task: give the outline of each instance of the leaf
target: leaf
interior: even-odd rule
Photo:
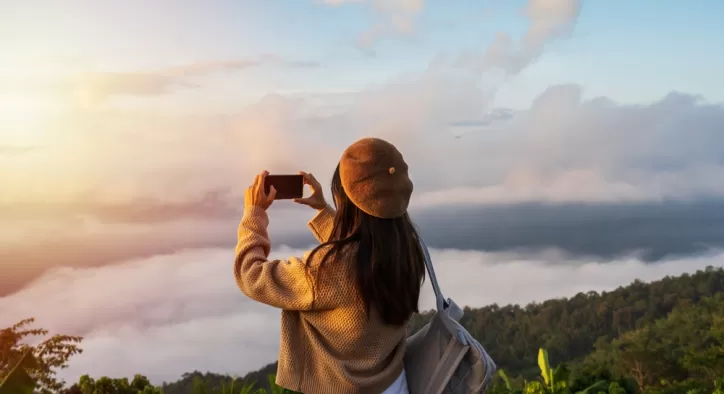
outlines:
[[[550,365],[548,358],[548,354],[546,350],[542,348],[539,348],[538,363],[541,373],[542,378],[543,377],[544,381],[548,387],[552,387],[553,381],[552,371]]]
[[[282,394],[284,393],[284,389],[276,384],[275,379],[276,381],[276,375],[274,374],[270,374],[269,376],[268,374],[268,379],[271,389],[271,394]]]
[[[570,371],[562,364],[557,366],[553,369],[551,377],[552,385],[554,384],[558,386],[566,387],[570,376]]]
[[[606,381],[604,380],[600,380],[595,383],[581,391],[579,391],[575,394],[586,394],[597,393],[601,391],[605,391],[607,387],[610,384]]]
[[[525,386],[524,393],[525,394],[543,394],[546,392],[545,388],[541,383],[537,381],[534,381],[529,383]]]
[[[512,391],[513,390],[512,387],[511,382],[509,378],[503,369],[500,369],[498,372],[499,375],[504,382],[506,387],[508,391]]]
[[[244,385],[240,390],[239,394],[251,394],[255,393],[253,390],[255,386],[255,382],[251,382],[251,383]],[[258,391],[259,390],[255,391],[258,392]]]

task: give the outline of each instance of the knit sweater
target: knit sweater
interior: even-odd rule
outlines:
[[[322,249],[309,260],[309,251],[301,258],[293,257],[287,260],[268,260],[271,244],[267,230],[269,220],[266,211],[258,207],[247,207],[244,212],[238,231],[234,272],[238,286],[251,299],[282,309],[279,360],[276,382],[279,386],[306,394],[381,394],[402,372],[406,339],[405,326],[386,325],[372,308],[368,317],[354,279],[353,260],[349,258],[331,259],[320,268],[320,261],[326,252]],[[319,242],[326,242],[331,234],[335,211],[328,205],[307,224]]]

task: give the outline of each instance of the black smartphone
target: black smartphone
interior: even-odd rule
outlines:
[[[275,200],[287,199],[302,198],[304,185],[302,175],[267,175],[265,179],[264,190],[268,194],[270,190],[270,186],[274,186],[276,193]]]

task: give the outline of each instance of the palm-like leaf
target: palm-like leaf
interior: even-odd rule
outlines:
[[[512,385],[510,379],[502,368],[498,372],[499,375],[503,381],[507,390],[509,391],[513,391]]]
[[[576,393],[577,394],[594,394],[606,390],[609,384],[608,382],[604,380],[600,380],[583,390]]]
[[[554,381],[553,373],[551,369],[548,357],[548,354],[546,350],[540,347],[538,358],[538,364],[544,381],[547,387],[553,387]]]

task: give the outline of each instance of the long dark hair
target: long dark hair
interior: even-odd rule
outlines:
[[[337,211],[330,239],[312,251],[310,258],[322,248],[330,246],[321,262],[321,270],[331,257],[338,256],[346,246],[356,244],[355,269],[355,280],[369,317],[371,307],[375,309],[385,323],[393,325],[403,325],[413,313],[417,313],[420,290],[425,277],[424,255],[418,240],[418,235],[408,215],[392,219],[381,219],[365,213],[352,203],[343,189],[338,164],[330,186]]]

